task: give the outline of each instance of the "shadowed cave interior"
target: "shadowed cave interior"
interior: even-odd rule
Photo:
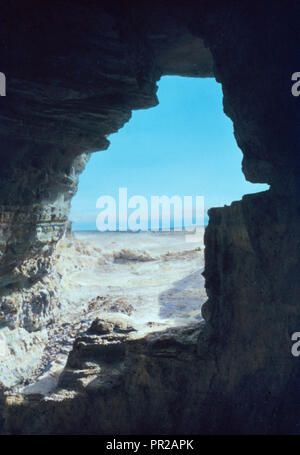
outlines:
[[[66,0],[47,2],[26,1],[26,8],[15,1],[4,4],[1,19],[1,70],[7,77],[7,95],[1,105],[1,138],[0,201],[1,207],[0,272],[1,294],[0,307],[1,329],[8,339],[12,332],[18,341],[16,351],[11,353],[11,368],[24,356],[24,346],[43,346],[50,326],[62,320],[65,309],[60,288],[60,275],[54,266],[57,243],[67,230],[70,201],[76,191],[79,173],[84,169],[89,153],[108,148],[107,137],[129,120],[132,111],[157,105],[156,83],[162,75],[205,77],[214,75],[222,85],[224,111],[233,121],[235,138],[243,154],[242,169],[248,182],[270,184],[269,191],[247,195],[229,206],[211,209],[209,223],[205,233],[205,285],[208,298],[202,309],[203,321],[192,327],[155,332],[138,339],[128,334],[130,328],[121,320],[116,325],[123,342],[117,342],[110,328],[95,323],[76,339],[56,390],[47,395],[12,392],[2,381],[0,401],[0,425],[2,434],[140,434],[295,433],[299,432],[298,401],[299,361],[290,354],[291,334],[300,326],[299,297],[299,145],[297,100],[290,95],[290,75],[294,72],[298,33],[299,4],[292,0],[289,9],[275,2],[270,12],[267,2],[207,1],[169,2],[110,2]],[[9,369],[0,364],[0,371],[9,380]],[[107,330],[105,344],[99,338],[99,330]],[[40,355],[37,349],[31,349],[31,360]]]

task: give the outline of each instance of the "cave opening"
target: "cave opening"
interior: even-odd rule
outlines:
[[[152,332],[160,332],[177,327],[189,327],[203,323],[201,307],[207,298],[202,273],[204,269],[204,252],[203,233],[208,220],[208,208],[228,205],[234,200],[239,200],[245,194],[264,190],[268,186],[252,184],[246,181],[241,171],[242,154],[235,142],[231,120],[223,114],[221,85],[212,78],[165,76],[158,83],[159,105],[154,108],[134,111],[130,120],[122,129],[109,137],[111,144],[108,150],[92,154],[80,176],[78,193],[73,197],[70,218],[73,230],[58,243],[53,258],[55,265],[51,280],[58,282],[59,314],[59,325],[50,326],[44,340],[37,339],[40,350],[37,354],[36,367],[27,385],[18,372],[16,389],[26,393],[47,393],[55,387],[78,335],[86,332],[115,341],[128,336],[140,338]],[[97,231],[97,218],[102,209],[97,204],[99,197],[108,196],[119,205],[120,190],[126,188],[128,200],[141,196],[148,205],[149,216],[144,228],[133,232],[128,229],[121,231],[120,224],[125,221],[117,217],[115,229],[105,232]],[[162,196],[172,198],[175,194],[183,203],[185,197],[191,197],[193,202],[187,222],[183,216],[179,224],[173,206],[170,210],[170,227],[163,231],[163,211],[159,212],[158,229],[151,231],[151,197]],[[186,229],[197,223],[195,200],[204,196],[204,216],[202,228],[192,241],[187,241]],[[136,208],[129,206],[127,216],[129,221]],[[13,371],[9,380],[14,385],[16,375]],[[135,217],[142,226],[143,219]]]
[[[86,311],[90,321],[95,317],[113,320],[116,315],[126,322],[134,323],[138,331],[143,333],[175,326],[196,323],[202,320],[201,307],[207,298],[202,274],[204,267],[204,254],[203,233],[208,220],[207,209],[217,206],[229,205],[234,200],[239,200],[244,194],[266,190],[267,185],[251,184],[246,181],[241,171],[242,154],[234,139],[232,121],[223,113],[221,85],[213,78],[190,78],[175,76],[165,76],[159,82],[158,95],[159,105],[153,109],[134,111],[131,120],[119,131],[109,137],[111,144],[108,150],[93,154],[80,177],[78,191],[72,202],[70,218],[72,222],[72,238],[67,251],[69,267],[67,279],[64,274],[66,254],[65,249],[61,273],[77,300],[88,302]],[[162,204],[159,213],[159,220],[153,220],[153,196],[171,198],[175,196],[182,202],[179,216],[172,203],[168,212],[169,222],[165,223]],[[196,201],[199,196],[204,198],[204,216],[198,234],[187,235],[187,230],[197,225]],[[187,195],[192,201],[188,218],[175,219],[183,214],[184,202]]]

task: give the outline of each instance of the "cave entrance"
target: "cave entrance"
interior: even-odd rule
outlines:
[[[188,242],[184,231],[197,223],[195,210],[197,197],[204,197],[204,225],[208,222],[207,210],[214,206],[223,206],[241,198],[243,194],[264,190],[266,186],[247,183],[241,171],[242,154],[234,139],[232,122],[223,112],[221,86],[212,78],[187,78],[170,76],[160,79],[158,94],[160,104],[154,109],[135,111],[130,121],[117,133],[110,137],[111,145],[108,151],[93,154],[80,178],[78,193],[73,200],[70,218],[72,222],[72,239],[66,239],[68,247],[64,252],[61,267],[63,289],[72,294],[72,303],[84,308],[86,327],[96,318],[117,318],[142,332],[201,322],[201,307],[206,299],[203,276],[204,260],[203,237],[199,236],[197,240]],[[182,218],[178,223],[178,215],[173,204],[170,210],[170,224],[166,227],[162,209],[153,221],[153,197],[162,196],[171,198],[176,195],[184,203],[184,197],[192,197],[191,215],[188,221]],[[133,216],[138,207],[140,216]]]
[[[127,337],[141,337],[151,332],[158,332],[174,327],[191,327],[202,323],[201,307],[207,298],[202,274],[204,267],[204,252],[203,233],[208,220],[207,212],[210,207],[219,206],[241,199],[243,194],[265,190],[266,186],[247,183],[241,171],[242,154],[235,142],[231,120],[223,114],[221,86],[212,78],[201,79],[172,76],[162,78],[159,83],[158,96],[160,103],[156,108],[133,112],[132,119],[117,133],[110,136],[111,145],[107,151],[92,154],[80,178],[78,191],[72,202],[71,215],[72,231],[58,243],[55,258],[55,274],[60,278],[59,299],[64,310],[59,317],[59,327],[49,328],[49,341],[43,363],[48,366],[36,382],[21,389],[24,393],[47,392],[56,386],[58,377],[67,360],[75,338],[80,334],[101,336],[103,343],[115,342]],[[166,226],[162,209],[152,220],[151,213],[152,204],[151,197],[177,197],[184,202],[184,197],[192,197],[190,217],[178,219],[178,212],[171,206],[169,215],[170,227]],[[204,218],[194,241],[187,241],[185,230],[197,224],[196,207],[198,197],[204,197]],[[148,216],[146,223],[142,216],[132,218],[144,228],[134,233],[130,221],[136,206],[131,206],[132,198],[136,202],[147,201]],[[111,230],[100,232],[97,228],[98,216],[110,205],[109,201],[113,202],[103,220],[111,224]],[[127,214],[119,213],[114,217],[109,215],[122,205],[120,189],[127,190]],[[106,197],[106,204],[99,204],[100,197]]]

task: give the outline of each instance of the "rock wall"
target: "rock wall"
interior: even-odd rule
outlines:
[[[291,355],[291,334],[296,331],[300,323],[299,298],[300,288],[296,277],[299,269],[299,251],[294,242],[299,238],[299,207],[291,205],[289,199],[285,196],[275,198],[268,192],[245,196],[241,202],[234,202],[231,206],[220,209],[212,209],[210,213],[210,224],[206,232],[206,267],[205,271],[206,287],[209,298],[202,308],[202,313],[207,323],[199,339],[199,353],[206,349],[214,354],[217,361],[217,376],[210,385],[210,400],[218,400],[218,416],[212,415],[213,424],[209,431],[245,433],[293,432],[298,412],[296,383],[292,386],[289,381],[295,381],[299,374],[299,361]]]
[[[44,2],[42,6],[33,1],[6,3],[1,12],[1,70],[7,76],[7,97],[3,99],[1,113],[1,145],[0,196],[2,229],[0,266],[2,291],[1,316],[3,325],[18,325],[34,331],[36,315],[23,320],[27,309],[36,307],[35,290],[24,306],[24,287],[30,292],[50,270],[52,249],[65,230],[70,199],[76,190],[76,179],[90,153],[108,147],[106,136],[118,130],[130,117],[132,109],[147,108],[157,105],[156,82],[163,74],[205,77],[214,74],[223,87],[225,113],[233,120],[235,137],[244,154],[243,171],[249,181],[271,184],[268,192],[247,196],[230,206],[211,210],[206,236],[206,287],[209,298],[202,312],[207,324],[197,329],[198,342],[186,334],[159,335],[155,350],[151,339],[127,342],[104,351],[96,339],[82,339],[77,341],[57,393],[48,397],[7,395],[3,405],[3,433],[92,432],[119,433],[150,432],[209,433],[298,432],[297,381],[300,363],[290,353],[290,334],[300,328],[298,303],[300,292],[297,276],[299,268],[299,184],[299,100],[291,96],[291,74],[297,70],[297,54],[299,47],[299,1],[284,3],[223,1],[151,2],[110,2],[65,0]],[[52,318],[50,310],[46,318],[39,318],[39,328]],[[55,296],[49,296],[46,306],[55,305]],[[83,361],[73,365],[71,360],[77,355]],[[85,356],[90,348],[94,354]]]
[[[177,74],[199,76],[212,75],[212,57],[202,39],[193,36],[185,25],[170,15],[166,6],[145,4],[145,10],[133,2],[124,12],[117,1],[113,7],[109,2],[90,2],[88,8],[81,2],[63,1],[45,2],[37,9],[35,0],[23,3],[12,2],[3,7],[2,17],[1,38],[5,44],[2,48],[2,70],[8,79],[7,92],[0,115],[1,126],[0,213],[0,226],[2,234],[0,242],[0,292],[2,296],[0,307],[3,321],[11,321],[10,313],[19,312],[11,302],[10,293],[32,286],[51,270],[51,257],[55,245],[65,232],[71,199],[77,189],[78,174],[82,171],[90,153],[106,149],[110,143],[105,137],[115,132],[129,120],[133,109],[149,108],[157,105],[156,82],[163,74]],[[49,297],[46,303],[47,309],[51,304]]]

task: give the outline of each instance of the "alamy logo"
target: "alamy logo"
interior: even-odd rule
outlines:
[[[300,96],[300,72],[296,72],[292,74],[291,80],[296,82],[292,85],[291,90],[293,96],[296,97]]]
[[[294,341],[294,342],[291,348],[291,352],[294,357],[299,357],[300,355],[300,332],[294,332],[291,336],[291,340]]]
[[[114,197],[108,195],[99,197],[95,206],[102,211],[97,216],[96,222],[97,228],[100,232],[112,231],[116,231],[118,226],[118,231],[160,231],[182,231],[186,232],[185,240],[188,242],[196,242],[201,240],[201,232],[203,232],[204,222],[204,196],[196,196],[195,203],[192,196],[184,196],[183,198],[177,195],[171,197],[165,196],[151,196],[149,204],[147,199],[143,196],[137,195],[133,196],[128,199],[127,188],[119,188],[118,201],[118,207]]]
[[[7,346],[6,339],[4,335],[5,334],[0,333],[0,360],[1,358],[1,357],[5,357],[7,353]]]
[[[6,96],[6,78],[5,74],[0,72],[0,96]]]

